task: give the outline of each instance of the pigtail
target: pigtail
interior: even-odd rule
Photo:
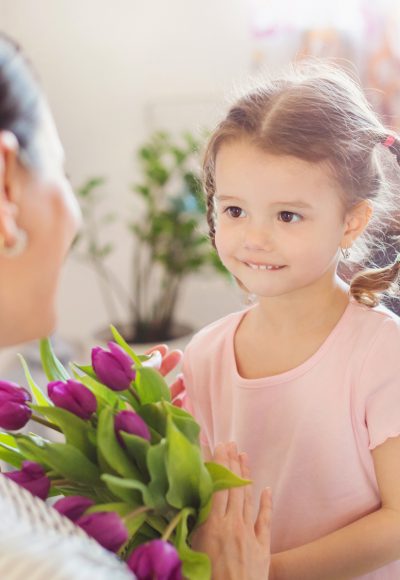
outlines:
[[[400,254],[394,263],[384,268],[368,269],[355,274],[350,283],[350,294],[360,303],[370,307],[374,307],[378,305],[382,294],[387,291],[398,289],[398,283],[400,268]],[[398,164],[400,167],[400,140],[395,134],[388,134],[378,141],[391,152],[396,158]]]
[[[395,263],[384,268],[364,270],[356,274],[352,279],[350,285],[350,294],[360,303],[370,307],[378,306],[382,293],[388,290],[393,289],[399,277],[400,265],[400,261],[396,260]]]
[[[203,162],[203,186],[206,196],[206,202],[207,210],[206,215],[209,231],[209,238],[214,248],[216,249],[215,240],[216,224],[215,207],[215,203],[214,199],[215,195],[215,187],[214,170],[215,161],[212,153],[213,141],[212,139],[206,149]]]

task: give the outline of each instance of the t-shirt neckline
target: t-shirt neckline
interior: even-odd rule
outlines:
[[[332,330],[320,346],[309,358],[299,365],[280,374],[270,376],[251,379],[242,377],[238,370],[234,345],[234,338],[240,323],[245,315],[254,305],[242,311],[236,321],[231,333],[229,344],[229,355],[236,385],[245,388],[253,388],[269,386],[274,386],[294,379],[300,376],[312,368],[322,357],[331,345],[341,331],[342,327],[346,325],[349,316],[353,305],[357,303],[353,297],[349,297],[349,301],[343,313]]]

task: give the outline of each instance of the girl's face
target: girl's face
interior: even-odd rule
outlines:
[[[61,267],[80,223],[80,211],[69,182],[64,173],[64,154],[55,127],[48,109],[44,107],[42,119],[35,137],[38,156],[38,162],[34,169],[27,169],[18,165],[14,173],[10,187],[12,200],[17,207],[16,224],[26,232],[28,237],[27,247],[21,255],[13,257],[0,255],[0,344],[6,345],[46,336],[55,328],[55,296]]]
[[[276,297],[290,294],[299,289],[312,285],[325,276],[333,278],[336,270],[340,247],[345,244],[346,220],[338,187],[325,164],[310,163],[294,157],[272,155],[244,140],[223,144],[217,154],[215,176],[217,217],[215,242],[219,255],[226,268],[242,283],[249,292],[261,297]]]

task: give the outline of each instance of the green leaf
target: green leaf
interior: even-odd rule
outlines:
[[[2,460],[10,465],[20,470],[22,463],[25,459],[24,457],[19,451],[12,447],[0,442],[0,460]]]
[[[169,388],[165,380],[157,370],[151,367],[145,367],[136,368],[135,388],[142,404],[156,402],[164,400],[170,402],[171,398]]]
[[[100,474],[98,468],[78,449],[68,444],[52,443],[45,445],[45,449],[43,452],[43,456],[51,467],[60,473],[66,478],[79,483],[98,485]]]
[[[52,347],[50,340],[48,338],[40,340],[40,352],[42,364],[44,370],[47,377],[49,381],[66,381],[71,378],[69,374],[62,364],[58,359],[55,354]]]
[[[107,485],[111,491],[119,489],[120,490],[127,490],[141,492],[139,493],[145,501],[145,495],[147,496],[147,489],[146,485],[135,479],[121,478],[108,474],[104,474],[100,477]],[[138,494],[136,492],[133,496],[129,495],[133,500],[137,503]],[[143,505],[143,502],[139,501],[139,505]],[[128,503],[130,503],[127,499]],[[144,503],[148,504],[144,501]]]
[[[110,327],[113,336],[117,344],[123,348],[127,354],[131,357],[135,364],[139,367],[141,366],[141,361],[134,351],[128,344],[122,336],[118,331],[112,324]]]
[[[135,462],[142,474],[148,474],[146,460],[147,454],[150,448],[150,444],[147,440],[142,437],[137,436],[132,434],[121,431],[120,434],[125,444],[126,448],[126,452]]]
[[[80,450],[92,461],[96,461],[96,448],[91,441],[89,434],[90,431],[94,432],[94,429],[89,422],[83,420],[67,410],[57,407],[50,407],[31,405],[32,408],[60,427],[65,436],[67,442]]]
[[[31,390],[34,399],[39,405],[48,406],[52,406],[50,399],[46,396],[40,388],[34,381],[27,364],[24,358],[21,354],[18,354],[29,386]]]
[[[96,380],[97,380],[97,376],[94,371],[92,366],[90,365],[80,365],[76,363],[70,363],[70,366],[74,372],[74,368],[77,368],[84,372],[87,375],[91,377]]]
[[[205,465],[212,479],[214,492],[230,488],[239,487],[247,485],[252,483],[252,480],[245,479],[241,478],[227,468],[218,463],[210,462],[206,462]]]
[[[84,512],[87,514],[101,512],[114,512],[122,517],[133,511],[132,510],[132,506],[126,503],[122,502],[114,502],[110,503],[102,504],[97,504],[89,508]]]
[[[8,433],[2,432],[0,432],[0,443],[3,443],[9,447],[16,448],[17,448],[17,444],[14,436]]]
[[[138,410],[138,414],[145,420],[147,424],[153,431],[158,433],[164,438],[166,434],[166,413],[165,409],[162,405],[162,403],[150,403],[141,406]]]
[[[166,501],[166,496],[169,486],[166,464],[166,452],[167,454],[166,440],[164,439],[159,444],[151,446],[147,454],[147,464],[151,479],[148,485],[148,490],[151,496],[153,504],[155,509],[162,510],[166,509],[168,505]]]
[[[197,444],[199,443],[200,426],[195,420],[192,415],[183,409],[177,407],[172,404],[164,401],[163,406],[168,414],[172,416],[175,424],[178,428],[192,443]]]
[[[100,483],[99,478],[100,474],[97,467],[78,449],[67,443],[48,443],[36,437],[19,434],[15,436],[19,448],[22,454],[29,460],[36,461],[75,483],[80,483],[94,486]]]
[[[34,437],[21,434],[16,434],[15,438],[18,448],[24,457],[24,458],[28,460],[37,462],[44,466],[45,468],[49,469],[53,468],[44,455],[44,443]],[[55,471],[59,474],[58,470]]]
[[[143,505],[143,499],[142,492],[132,488],[124,486],[123,483],[125,480],[110,474],[102,474],[101,479],[106,485],[112,494],[135,508]]]
[[[120,475],[127,478],[132,478],[142,480],[143,476],[136,467],[122,448],[117,439],[114,427],[114,412],[110,407],[106,407],[100,412],[97,431],[97,439],[98,447],[109,465]]]
[[[213,490],[211,477],[202,460],[200,450],[198,446],[191,443],[181,432],[174,423],[173,419],[170,415],[167,420],[167,471],[169,483],[169,489],[166,497],[171,506],[181,509],[189,506],[197,509],[204,505],[208,502]]]
[[[187,541],[188,533],[188,526],[187,521],[189,516],[193,515],[193,510],[187,508],[183,510],[182,517],[179,522],[176,531],[175,541],[174,542],[183,564],[182,568],[183,576],[192,580],[211,580],[211,564],[207,555],[203,553],[192,550],[188,545]]]

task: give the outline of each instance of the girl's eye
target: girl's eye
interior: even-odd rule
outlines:
[[[293,212],[287,211],[283,211],[279,212],[280,221],[282,221],[285,223],[294,223],[300,221],[301,221],[302,217],[301,215]]]
[[[237,218],[244,217],[242,216],[246,213],[240,207],[234,206],[229,206],[223,211],[226,213],[231,217],[233,218]]]

